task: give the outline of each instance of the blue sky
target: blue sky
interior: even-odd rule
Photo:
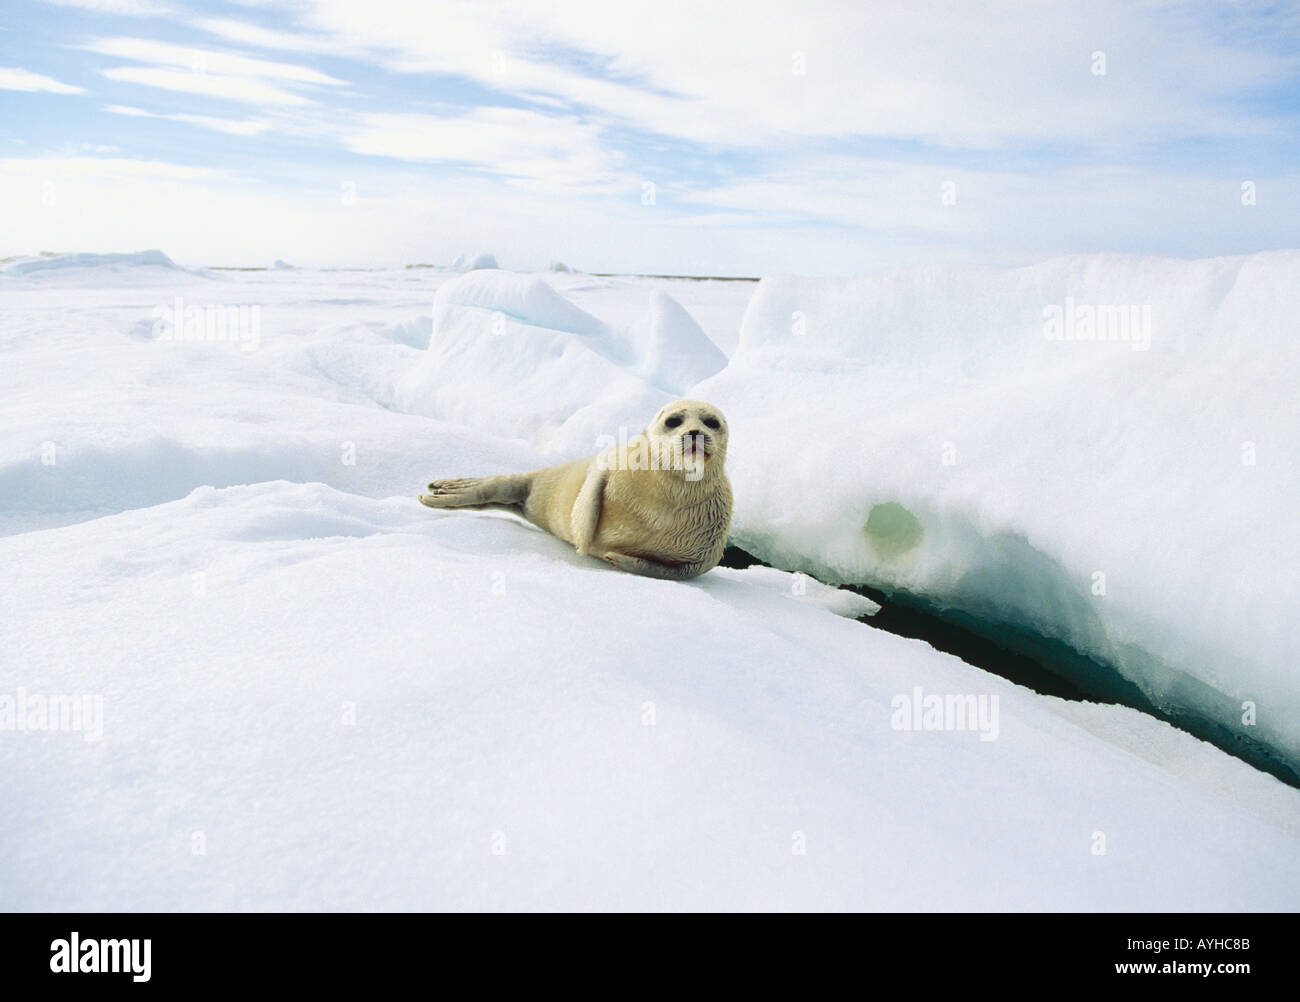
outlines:
[[[1200,256],[1300,246],[1300,14],[1297,4],[1111,3],[792,3],[672,2],[468,4],[381,0],[197,3],[184,0],[7,0],[0,25],[0,256],[48,250],[131,250],[158,246],[186,263],[364,265],[448,261],[463,250],[492,250],[506,267],[538,267],[555,257],[587,270],[725,274],[848,273],[914,262],[1023,262],[1070,252],[1112,251]]]

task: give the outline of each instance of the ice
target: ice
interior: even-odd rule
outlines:
[[[1299,425],[1295,420],[1295,388],[1300,381],[1294,318],[1300,314],[1300,252],[1196,261],[1112,256],[1072,257],[1018,269],[918,268],[844,280],[779,277],[763,280],[746,314],[739,346],[725,371],[691,390],[724,408],[733,426],[730,467],[738,499],[733,533],[746,548],[769,561],[830,579],[900,589],[984,620],[1055,638],[1121,671],[1162,708],[1193,714],[1265,743],[1300,768],[1300,690],[1294,682],[1300,649],[1289,625],[1300,580]],[[1105,340],[1084,340],[1083,308],[1135,306],[1134,323]]]
[[[484,252],[472,252],[459,254],[453,261],[452,269],[462,271],[470,271],[480,269],[499,269],[497,259],[493,254]]]
[[[540,450],[571,448],[578,454],[596,451],[596,428],[611,410],[621,410],[628,421],[639,415],[642,423],[671,396],[640,378],[633,370],[626,349],[606,324],[575,306],[539,278],[487,270],[470,274],[441,286],[433,303],[433,328],[427,351],[413,369],[397,381],[395,401],[401,409],[465,425],[499,436],[526,441]]]
[[[1289,909],[1300,881],[1295,792],[1154,719],[1121,708],[1081,707],[1043,698],[912,642],[851,622],[799,597],[798,579],[769,569],[717,570],[687,585],[624,576],[509,518],[433,514],[410,498],[370,499],[323,486],[278,482],[218,490],[203,487],[181,500],[72,526],[0,539],[0,567],[45,570],[0,593],[1,695],[92,694],[102,698],[101,739],[73,730],[0,733],[0,776],[8,809],[0,814],[0,900],[9,910],[626,909]],[[894,701],[917,691],[998,696],[997,740],[967,731],[904,731],[891,726]]]
[[[23,258],[0,265],[0,273],[12,276],[25,276],[43,272],[74,268],[98,268],[116,271],[129,267],[145,267],[178,269],[177,265],[159,249],[130,253],[72,253]]]
[[[683,307],[705,332],[712,343],[727,357],[733,353],[738,343],[741,321],[757,284],[749,281],[685,280],[622,276],[597,276],[580,273],[551,273],[545,275],[545,280],[564,296],[598,317],[615,330],[626,330],[645,319],[649,310],[649,296],[655,290],[663,291]]]
[[[875,615],[881,608],[879,604],[865,597],[848,590],[827,585],[801,573],[792,574],[773,568],[756,565],[744,570],[744,579],[747,584],[768,587],[801,600],[815,604],[838,615],[853,618]]]
[[[1293,380],[1294,256],[1212,262],[1088,259],[1014,272],[927,272],[826,284],[781,278],[760,287],[731,363],[689,390],[727,411],[738,542],[789,568],[717,569],[686,583],[622,575],[511,516],[433,513],[413,499],[430,477],[518,471],[594,450],[596,435],[639,428],[667,397],[682,353],[706,369],[733,346],[753,284],[441,270],[203,272],[109,261],[0,278],[0,823],[0,908],[23,909],[987,909],[1290,910],[1300,895],[1300,794],[1242,761],[1134,709],[1052,700],[868,624],[876,603],[794,571],[856,581],[864,568],[938,598],[980,598],[1043,626],[1121,641],[1190,672],[1228,645],[1217,682],[1258,686],[1261,725],[1272,720],[1295,535],[1287,494],[1295,442],[1283,385]],[[1040,296],[1110,303],[1155,287],[1151,346],[1016,340],[1012,322]],[[176,303],[259,307],[257,342],[159,340],[158,312]],[[996,698],[996,730],[897,728],[897,704]],[[61,695],[99,699],[101,728],[35,730],[15,714]],[[1258,445],[1253,494],[1231,479],[1245,437]],[[1097,606],[1074,578],[1096,566],[1109,574]],[[1206,441],[1237,450],[1209,477]],[[1161,318],[1178,307],[1194,334],[1172,336]],[[1102,443],[1085,479],[1071,455]]]
[[[201,485],[222,486],[282,478],[327,482],[346,490],[375,495],[412,494],[441,466],[489,474],[538,464],[535,450],[466,428],[401,413],[392,404],[396,379],[416,365],[430,336],[428,278],[407,272],[348,275],[352,294],[340,297],[338,275],[304,270],[253,272],[218,281],[184,272],[139,267],[133,275],[73,268],[10,281],[0,293],[4,362],[0,367],[0,532],[22,531],[175,500]],[[236,343],[160,341],[155,335],[159,312],[179,299],[188,305],[243,304],[259,308],[261,333],[255,351]]]
[[[435,319],[440,308],[463,306],[499,312],[528,325],[595,337],[608,337],[608,330],[601,321],[577,307],[558,293],[545,281],[539,278],[506,272],[495,272],[470,274],[440,286],[434,303]]]
[[[636,371],[645,379],[675,396],[683,396],[692,385],[716,373],[727,364],[727,357],[713,344],[700,326],[683,307],[666,292],[656,289],[651,292],[649,312],[630,327],[628,334],[637,362]]]
[[[719,370],[727,360],[685,309],[661,289],[651,289],[647,313],[626,328],[616,328],[580,308],[539,277],[499,271],[473,272],[441,285],[434,299],[432,333],[426,353],[417,368],[399,380],[395,400],[400,408],[524,440],[545,452],[594,452],[599,434],[616,435],[620,426],[635,434],[655,411],[699,379]]]

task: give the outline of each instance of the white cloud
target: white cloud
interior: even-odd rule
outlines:
[[[1105,249],[1203,255],[1295,244],[1300,178],[1251,169],[1242,136],[1285,137],[1282,119],[1248,100],[1298,68],[1267,45],[1247,52],[1211,35],[1201,7],[1175,0],[1136,5],[1114,0],[1074,7],[994,2],[975,9],[926,3],[765,2],[638,0],[546,6],[531,3],[414,5],[404,0],[300,0],[273,30],[227,18],[191,17],[189,24],[268,58],[208,50],[196,74],[194,48],[139,39],[101,39],[92,51],[135,65],[107,68],[109,78],[259,105],[229,118],[150,112],[118,105],[108,109],[240,134],[293,134],[316,142],[321,152],[296,187],[214,175],[147,174],[155,168],[43,162],[32,171],[63,171],[58,207],[42,207],[31,184],[0,192],[6,238],[88,250],[157,245],[193,260],[260,261],[269,256],[337,264],[443,260],[470,244],[500,251],[508,267],[572,257],[604,270],[750,274],[784,270],[839,273],[928,260],[1025,261],[1056,253]],[[348,86],[308,65],[316,55],[355,58],[404,74],[404,105],[380,105],[365,74]],[[448,76],[467,78],[490,91],[487,106],[527,98],[528,110],[488,106],[433,114],[422,100]],[[640,184],[655,138],[654,132],[681,144],[654,150],[653,161],[675,166],[652,207],[640,204]],[[1179,171],[1157,144],[1205,138],[1196,172]],[[704,187],[683,182],[696,162],[732,177]],[[1239,170],[1259,184],[1259,208],[1241,206]],[[350,209],[339,200],[340,184],[355,185],[360,197]],[[940,184],[956,183],[957,204],[943,205]],[[1106,52],[1106,75],[1092,75],[1091,55]],[[368,156],[342,160],[339,149]]]
[[[1061,166],[1028,174],[1007,170],[976,170],[857,157],[812,158],[795,169],[681,194],[679,200],[705,211],[715,206],[733,210],[732,226],[752,226],[756,218],[775,228],[791,224],[858,233],[862,253],[891,255],[894,261],[914,259],[917,246],[936,256],[1002,263],[1022,263],[1071,252],[1113,250],[1206,256],[1294,244],[1293,219],[1300,218],[1300,175],[1275,176],[1258,183],[1270,195],[1270,210],[1263,215],[1241,203],[1241,177],[1211,171],[1173,172],[1161,167],[1101,167]]]
[[[104,110],[117,115],[175,121],[210,129],[232,135],[251,136],[264,132],[271,127],[271,123],[260,119],[237,120],[182,113],[156,113],[133,107],[116,105],[105,105]]]
[[[468,114],[444,117],[420,114],[381,113],[363,116],[355,130],[344,133],[344,143],[355,152],[415,161],[464,163],[498,174],[535,182],[538,186],[559,189],[573,184],[591,190],[617,183],[617,170],[622,157],[603,148],[596,128],[573,118],[551,116],[528,110],[501,108],[479,108]]]
[[[173,12],[172,6],[153,0],[44,0],[54,6],[73,7],[104,14],[143,17],[164,15]]]
[[[402,72],[455,73],[510,94],[550,94],[651,131],[730,148],[762,148],[777,142],[852,136],[902,138],[967,148],[1032,140],[1137,145],[1151,140],[1186,135],[1232,135],[1262,127],[1221,109],[1221,98],[1285,79],[1297,61],[1215,42],[1197,22],[1194,6],[1176,3],[1135,6],[1124,0],[1077,6],[1004,2],[971,6],[918,2],[855,4],[824,0],[805,3],[674,0],[594,0],[554,5],[529,3],[412,5],[405,0],[308,0],[300,20],[313,37],[328,36],[335,52],[362,56]],[[553,55],[564,50],[587,53],[609,79],[584,72]],[[1094,75],[1092,53],[1106,55],[1106,75]]]
[[[315,92],[316,88],[341,85],[342,81],[307,66],[253,58],[231,52],[159,42],[146,39],[120,37],[95,40],[81,47],[96,54],[134,61],[145,65],[112,67],[99,70],[102,76],[112,80],[184,93],[261,105],[282,106],[303,106],[317,103],[301,91]]]
[[[81,182],[99,181],[146,182],[165,180],[231,179],[235,176],[222,169],[125,158],[71,156],[36,158],[0,158],[0,172],[13,181],[54,179]]]
[[[62,83],[52,78],[23,69],[0,67],[0,90],[8,90],[30,92],[46,92],[62,94],[76,94],[84,92],[84,88]]]
[[[146,39],[120,37],[95,40],[81,47],[95,53],[163,67],[180,68],[193,72],[287,82],[327,85],[339,85],[342,81],[306,66],[258,59],[224,51],[159,42]]]
[[[958,173],[956,206],[942,207],[936,172],[876,161],[859,165],[851,158],[811,164],[808,175],[716,188],[698,203],[697,213],[674,191],[661,192],[657,206],[643,206],[636,194],[593,198],[507,187],[492,178],[459,176],[432,183],[420,167],[296,165],[294,179],[281,185],[208,167],[126,159],[78,157],[0,159],[1,255],[53,248],[106,251],[155,246],[192,263],[261,263],[277,257],[313,264],[345,265],[445,261],[470,244],[496,251],[506,267],[542,267],[549,258],[578,259],[596,270],[704,274],[769,274],[775,271],[849,275],[876,268],[940,261],[1023,263],[1066,252],[1113,250],[1205,256],[1293,244],[1291,220],[1300,216],[1300,176],[1255,178],[1265,212],[1242,206],[1235,180],[1201,173],[1172,180],[1147,170],[1066,169],[1031,178],[1007,173]],[[797,213],[822,222],[787,226],[781,213]],[[42,197],[47,182],[54,182],[58,198],[48,205]],[[712,201],[736,207],[736,213],[716,213]]]
[[[91,155],[100,156],[121,153],[120,147],[109,144],[66,142],[59,147],[57,154],[62,157],[69,157],[79,155]]]
[[[198,18],[193,22],[197,27],[228,41],[265,49],[298,52],[315,52],[328,51],[333,47],[330,39],[299,33],[274,30],[227,18]]]
[[[310,103],[309,99],[283,89],[256,80],[150,67],[120,67],[102,70],[100,74],[109,79],[179,92],[257,104],[290,105],[301,105]]]

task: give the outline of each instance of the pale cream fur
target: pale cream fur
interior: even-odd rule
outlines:
[[[697,576],[717,565],[725,548],[732,510],[732,491],[723,469],[729,430],[719,409],[701,401],[679,400],[662,407],[642,433],[622,447],[609,448],[598,455],[526,473],[493,477],[434,480],[420,500],[427,506],[442,509],[495,509],[513,511],[573,546],[581,553],[592,555],[624,570],[653,577],[679,579]]]

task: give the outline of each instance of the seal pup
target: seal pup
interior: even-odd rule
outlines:
[[[719,409],[700,400],[679,400],[665,405],[639,435],[624,444],[607,447],[597,455],[525,473],[486,477],[433,480],[418,500],[432,509],[509,510],[575,547],[580,554],[595,556],[620,569],[655,578],[682,580],[701,575],[719,563],[726,545],[733,505],[732,491],[724,471],[729,426]]]

